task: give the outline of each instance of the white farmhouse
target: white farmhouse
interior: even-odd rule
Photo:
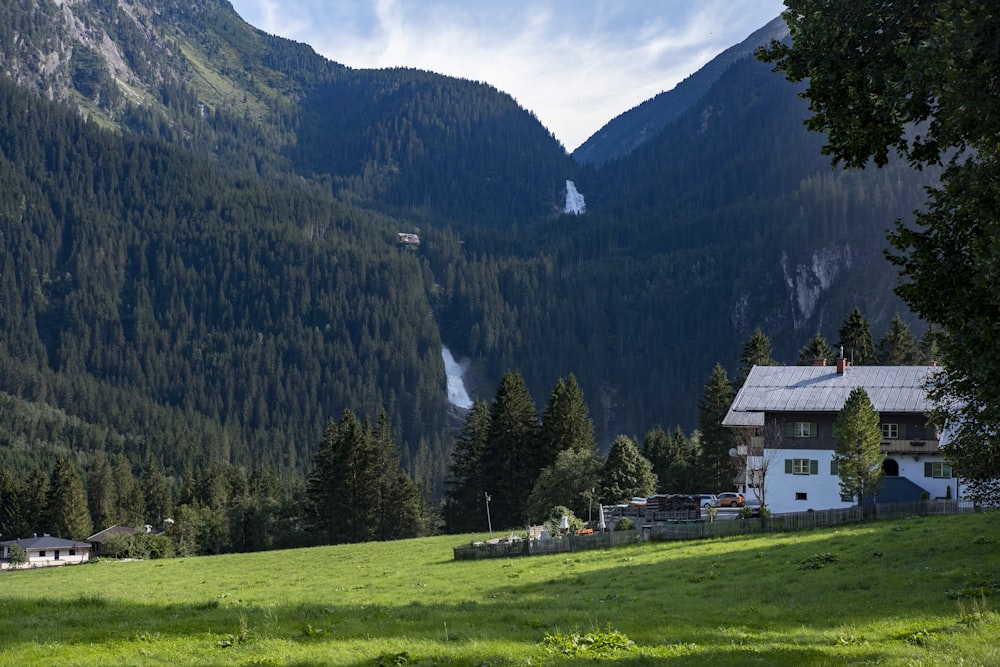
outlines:
[[[733,452],[745,470],[736,478],[751,499],[763,485],[765,504],[775,513],[850,507],[856,500],[841,494],[840,479],[833,458],[836,442],[833,435],[834,421],[854,387],[864,387],[881,422],[884,478],[873,501],[881,503],[902,502],[951,497],[956,499],[962,494],[959,482],[939,450],[939,436],[926,417],[932,406],[924,389],[926,380],[939,368],[932,366],[852,366],[840,358],[835,366],[754,366],[736,397],[722,424],[738,431],[740,444]]]
[[[91,552],[91,544],[87,542],[69,540],[48,535],[25,538],[0,542],[0,569],[7,569],[11,567],[11,547],[18,546],[24,550],[26,559],[23,567],[31,568],[83,563],[89,560]]]

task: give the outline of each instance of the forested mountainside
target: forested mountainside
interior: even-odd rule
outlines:
[[[750,55],[759,47],[787,37],[788,29],[782,17],[777,17],[743,41],[720,54],[696,72],[687,77],[673,88],[662,92],[614,118],[573,151],[573,158],[581,163],[598,165],[627,154],[646,141],[654,137],[667,125],[700,100],[733,63]]]
[[[902,167],[848,174],[833,171],[801,124],[806,105],[783,79],[747,55],[731,62],[663,128],[629,153],[598,166],[579,167],[532,115],[489,85],[403,69],[365,71],[326,61],[306,46],[266,35],[244,24],[226,2],[0,0],[8,21],[0,25],[0,179],[2,382],[5,425],[0,462],[22,471],[71,452],[85,469],[101,451],[124,456],[137,467],[152,452],[175,483],[215,461],[252,468],[266,463],[299,479],[309,470],[326,422],[347,409],[369,416],[386,410],[406,468],[437,499],[443,487],[450,443],[441,344],[471,360],[472,395],[487,399],[507,369],[518,370],[539,404],[559,378],[574,374],[592,409],[599,442],[606,447],[618,433],[639,435],[656,426],[694,428],[699,396],[717,361],[734,370],[741,343],[760,325],[775,342],[775,357],[787,361],[819,329],[831,340],[850,307],[859,304],[879,336],[900,305],[890,292],[895,276],[881,255],[886,221],[908,214],[922,198],[919,179]],[[567,178],[588,198],[585,216],[560,214]],[[396,232],[419,233],[420,246],[400,247]]]

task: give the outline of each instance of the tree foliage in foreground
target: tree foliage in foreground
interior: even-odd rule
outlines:
[[[848,167],[885,166],[894,151],[916,168],[943,165],[943,173],[912,229],[899,223],[891,237],[890,259],[899,269],[903,281],[896,291],[921,318],[942,328],[936,342],[944,365],[931,395],[939,407],[934,416],[939,425],[949,424],[951,436],[944,448],[957,473],[970,481],[970,495],[985,498],[1000,487],[1000,343],[1000,257],[996,251],[1000,235],[1000,98],[995,77],[1000,65],[997,38],[1000,20],[993,0],[921,0],[889,3],[872,0],[842,3],[819,0],[787,0],[784,17],[790,29],[792,44],[774,42],[758,54],[793,82],[809,81],[804,94],[813,113],[805,122],[808,128],[827,134],[825,152]]]
[[[835,420],[833,432],[836,443],[834,458],[839,470],[841,492],[853,496],[861,506],[865,496],[871,495],[875,491],[882,476],[882,464],[885,456],[881,449],[882,437],[879,414],[875,410],[864,388],[858,386],[852,390]]]

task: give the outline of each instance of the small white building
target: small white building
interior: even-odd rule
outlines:
[[[19,567],[31,568],[83,563],[89,560],[92,545],[87,542],[69,540],[48,535],[25,538],[0,542],[0,569],[8,569],[12,567],[10,560],[10,550],[15,545],[21,547],[25,551],[26,562]]]
[[[961,484],[939,450],[939,435],[926,419],[932,405],[925,392],[925,381],[939,368],[932,366],[851,366],[841,358],[835,366],[754,366],[734,400],[722,424],[738,431],[740,443],[733,452],[744,469],[736,476],[748,498],[753,499],[763,484],[765,504],[776,513],[851,507],[857,499],[841,495],[839,475],[833,458],[836,445],[832,425],[854,387],[863,387],[880,417],[882,432],[883,480],[873,500],[882,503],[961,497]]]

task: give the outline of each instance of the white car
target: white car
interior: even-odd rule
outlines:
[[[704,509],[712,507],[719,507],[719,501],[716,495],[712,494],[695,494],[693,497],[697,500],[700,507]]]

